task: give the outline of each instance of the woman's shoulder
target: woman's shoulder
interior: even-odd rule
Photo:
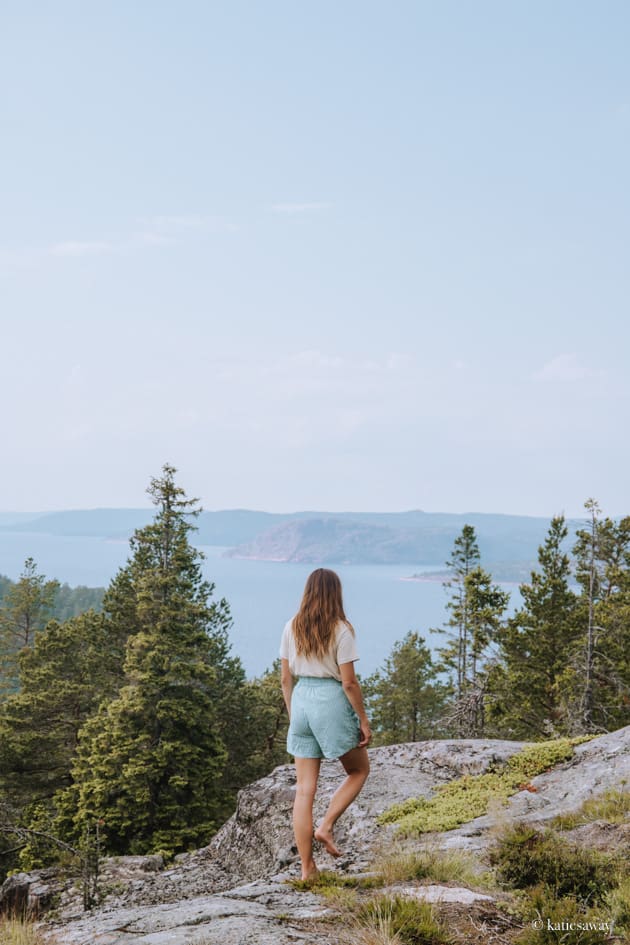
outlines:
[[[355,635],[354,628],[351,623],[347,620],[339,620],[335,628],[335,633],[338,639],[341,635],[349,634],[353,636]]]

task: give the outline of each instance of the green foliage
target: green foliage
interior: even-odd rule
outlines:
[[[567,665],[571,645],[578,635],[576,615],[578,604],[576,596],[569,586],[571,571],[570,559],[563,546],[569,532],[562,516],[553,517],[545,543],[538,550],[539,571],[532,572],[530,582],[519,586],[523,604],[508,621],[497,637],[500,647],[499,658],[490,671],[488,682],[488,717],[490,725],[502,734],[515,738],[546,737],[566,731],[567,723],[559,680]]]
[[[504,612],[509,602],[509,595],[493,583],[490,573],[481,567],[475,529],[467,524],[455,541],[452,555],[447,564],[452,577],[444,585],[452,592],[447,607],[451,615],[448,621],[448,629],[443,628],[437,631],[446,634],[449,639],[447,645],[439,650],[441,661],[439,669],[450,674],[451,702],[447,725],[457,736],[483,736],[486,725],[487,660],[490,646],[500,634]]]
[[[570,844],[565,838],[551,830],[540,830],[530,825],[518,823],[507,828],[490,853],[490,862],[497,867],[498,878],[513,887],[520,889],[542,885],[548,886],[556,898],[571,896],[584,903],[602,902],[603,895],[616,885],[617,867],[611,857],[586,848]]]
[[[371,898],[360,907],[357,914],[357,924],[368,929],[373,928],[384,931],[392,938],[398,937],[401,945],[447,945],[451,940],[446,929],[439,920],[434,910],[430,904],[410,897],[397,895],[379,895]]]
[[[570,649],[566,667],[559,683],[562,692],[566,715],[573,731],[607,731],[627,724],[630,720],[630,516],[616,521],[602,517],[598,505],[593,499],[584,503],[589,515],[587,528],[579,530],[575,547],[576,575],[582,587],[577,618],[579,632]]]
[[[610,912],[603,911],[601,905],[589,906],[573,894],[559,897],[547,886],[539,885],[529,889],[522,906],[523,931],[515,938],[516,945],[557,945],[562,942],[571,945],[599,945],[611,941],[612,919]]]
[[[53,620],[35,638],[33,646],[24,650],[20,658],[20,691],[7,699],[0,707],[0,791],[19,809],[50,800],[55,793],[70,783],[70,770],[81,727],[103,700],[111,698],[117,690],[120,668],[120,648],[102,614],[89,612],[61,624]]]
[[[252,719],[255,720],[253,727],[256,733],[256,738],[249,747],[249,756],[247,760],[247,770],[251,772],[249,780],[254,780],[267,774],[275,767],[290,762],[290,757],[286,751],[286,738],[289,722],[280,682],[280,659],[277,658],[270,669],[265,671],[262,676],[248,682],[247,691]]]
[[[618,885],[605,894],[604,901],[616,929],[630,934],[630,875],[626,875],[620,881]]]
[[[52,609],[52,617],[62,622],[90,610],[97,612],[101,611],[105,592],[103,587],[88,587],[81,585],[71,588],[66,582],[58,588]]]
[[[502,804],[526,782],[554,765],[572,757],[574,745],[585,739],[559,739],[559,740],[527,746],[509,759],[500,770],[477,775],[468,775],[439,786],[432,798],[413,798],[391,807],[379,817],[379,823],[398,823],[400,836],[413,836],[428,832],[449,830],[486,813],[491,802]]]
[[[33,646],[36,634],[42,630],[51,614],[54,601],[59,585],[57,581],[47,581],[44,576],[38,573],[36,564],[32,558],[28,558],[25,562],[23,571],[18,581],[5,589],[0,608],[0,699],[17,691],[19,687],[18,675],[19,671],[19,654]]]
[[[437,670],[432,661],[430,652],[420,634],[409,632],[403,641],[395,644],[382,669],[361,682],[375,736],[374,745],[381,745],[422,740],[434,734],[436,721],[443,712],[445,696],[445,686],[437,681]]]
[[[189,543],[190,520],[200,513],[195,500],[188,500],[174,481],[174,468],[165,465],[162,478],[152,480],[149,492],[159,510],[153,523],[136,532],[131,542],[132,558],[104,601],[105,612],[115,623],[129,621],[134,631],[126,640],[123,685],[114,700],[104,704],[83,728],[73,771],[74,784],[58,798],[61,822],[71,836],[80,836],[86,823],[102,818],[107,850],[114,853],[144,853],[158,849],[173,852],[207,842],[227,804],[224,774],[228,753],[220,733],[235,722],[220,715],[232,698],[231,685],[242,681],[240,664],[229,657],[227,639],[229,612],[226,601],[210,602],[213,586],[203,579],[200,566],[201,554]],[[232,731],[233,744],[239,732]]]

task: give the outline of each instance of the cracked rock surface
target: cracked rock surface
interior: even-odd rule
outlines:
[[[56,897],[56,909],[42,929],[61,945],[272,945],[317,941],[318,945],[339,945],[324,897],[294,889],[285,881],[300,874],[291,828],[291,811],[295,788],[294,767],[289,765],[276,768],[270,775],[242,789],[235,812],[204,849],[181,855],[165,870],[159,857],[121,857],[106,859],[101,876],[102,904],[88,913],[81,913],[81,894],[73,881],[49,870],[13,877],[13,891],[36,906],[40,895],[42,908]],[[388,845],[396,826],[378,826],[377,816],[393,804],[417,796],[430,797],[439,785],[466,774],[480,774],[519,751],[527,743],[502,740],[435,740],[370,749],[371,774],[362,793],[339,822],[335,837],[345,856],[336,861],[317,850],[319,868],[355,874],[368,870],[373,856]],[[576,810],[586,799],[630,780],[630,726],[575,747],[574,758],[531,780],[536,791],[522,791],[512,797],[507,806],[445,833],[429,835],[412,842],[416,848],[427,844],[439,848],[481,851],[492,841],[497,827],[517,819],[541,821]],[[314,816],[321,816],[330,797],[344,776],[339,762],[323,762]],[[471,890],[427,892],[443,901],[470,902]],[[576,828],[576,835],[595,836],[597,829]],[[603,837],[608,828],[602,826],[597,835]],[[0,903],[7,884],[0,891]]]

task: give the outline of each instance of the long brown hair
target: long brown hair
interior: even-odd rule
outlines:
[[[336,626],[340,621],[345,623],[354,634],[354,629],[345,616],[343,605],[341,581],[334,571],[319,567],[308,576],[299,610],[293,619],[292,624],[297,653],[301,655],[322,657],[329,651],[334,640]]]

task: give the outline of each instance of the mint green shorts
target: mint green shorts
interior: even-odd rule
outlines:
[[[295,757],[336,759],[357,746],[360,739],[360,728],[358,716],[352,707],[339,681],[331,677],[299,677],[291,697],[291,718],[287,738],[287,752]]]

